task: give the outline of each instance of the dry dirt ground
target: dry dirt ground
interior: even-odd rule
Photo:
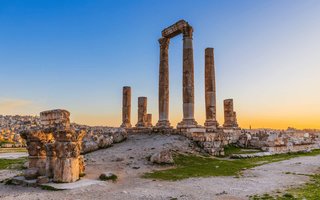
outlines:
[[[96,180],[101,172],[111,171],[118,175],[120,180],[115,183],[109,182],[96,182],[92,185],[80,187],[74,189],[61,191],[48,191],[37,188],[30,188],[18,186],[9,186],[0,184],[0,199],[30,200],[37,199],[44,199],[48,200],[53,199],[106,199],[110,200],[117,199],[121,200],[128,199],[159,199],[168,200],[176,198],[179,199],[200,199],[237,200],[248,199],[248,195],[261,194],[302,184],[309,180],[307,176],[289,174],[288,172],[303,174],[312,174],[318,172],[320,164],[320,156],[308,157],[301,157],[275,163],[263,165],[252,169],[246,170],[242,178],[226,177],[194,178],[174,182],[166,181],[157,181],[140,178],[143,173],[157,169],[162,169],[165,167],[151,165],[147,160],[146,157],[153,153],[166,148],[175,149],[181,149],[186,152],[193,150],[189,147],[189,141],[180,136],[152,135],[134,135],[129,137],[127,141],[115,145],[109,148],[90,153],[85,156],[87,161],[86,175],[85,179]],[[0,180],[12,176],[17,172],[2,170],[0,173]]]

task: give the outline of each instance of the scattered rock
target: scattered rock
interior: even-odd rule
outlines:
[[[216,196],[224,195],[229,194],[225,191],[224,191],[220,193],[215,194],[217,195]]]
[[[32,168],[24,170],[24,177],[28,180],[35,179],[39,176],[38,169],[36,168]]]
[[[170,150],[164,150],[162,151],[154,154],[150,157],[150,161],[153,163],[160,164],[174,164],[174,161],[171,153]]]
[[[29,168],[29,161],[26,161],[23,165],[24,170],[25,169]]]
[[[105,172],[107,173],[102,173],[99,177],[100,180],[105,181],[112,180],[114,182],[116,181],[118,177],[114,173],[110,172]]]
[[[44,184],[49,182],[50,181],[48,177],[44,176],[40,176],[38,177],[36,182],[39,184]]]
[[[115,162],[119,162],[124,161],[124,158],[117,157],[115,160]]]

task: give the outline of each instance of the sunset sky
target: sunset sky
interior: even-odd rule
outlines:
[[[215,48],[218,118],[219,123],[223,125],[223,99],[233,98],[239,124],[242,128],[261,128],[266,127],[283,129],[289,126],[299,128],[320,128],[320,0],[314,0],[200,0],[175,0],[134,1],[116,0],[112,1],[90,0],[60,0],[55,1],[33,0],[0,0],[0,114],[38,115],[40,111],[58,108],[70,110],[72,120],[81,124],[119,126],[121,122],[122,87],[128,85],[132,87],[132,124],[135,125],[137,120],[137,96],[148,96],[148,112],[153,114],[153,124],[158,121],[158,92],[159,40],[162,29],[181,19],[187,20],[194,29],[195,93],[195,118],[201,124],[205,122],[204,92],[204,48],[209,47]],[[182,35],[171,40],[169,50],[170,80],[170,120],[173,125],[182,120]]]

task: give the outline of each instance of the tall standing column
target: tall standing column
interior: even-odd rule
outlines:
[[[136,127],[140,128],[145,127],[147,127],[147,97],[138,97],[138,121],[136,125]]]
[[[125,128],[129,128],[133,127],[131,125],[131,87],[127,86],[123,87],[123,95],[122,118],[122,123],[121,127]]]
[[[204,125],[208,128],[211,128],[216,129],[218,125],[216,118],[216,91],[215,74],[214,53],[214,49],[212,48],[206,48],[205,51],[205,99],[206,117],[206,121]]]
[[[159,75],[159,120],[156,126],[159,127],[169,128],[170,127],[169,116],[169,76],[168,55],[168,50],[170,39],[164,37],[159,39],[160,47],[160,54]]]
[[[198,124],[197,123],[194,118],[194,70],[193,49],[192,38],[193,30],[191,26],[186,26],[183,30],[183,121],[178,124],[178,128],[189,127],[194,127]]]

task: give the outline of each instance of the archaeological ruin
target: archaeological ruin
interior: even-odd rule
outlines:
[[[216,110],[216,83],[214,53],[214,48],[206,48],[204,52],[205,66],[204,65],[205,73],[204,81],[205,83],[205,114],[206,118],[204,126],[199,125],[194,118],[194,71],[193,48],[193,28],[185,20],[181,20],[161,31],[162,36],[159,40],[160,48],[158,106],[158,113],[159,119],[155,126],[152,126],[149,114],[147,114],[147,102],[146,97],[139,97],[138,104],[138,120],[136,127],[132,128],[121,125],[130,133],[161,133],[178,134],[183,135],[194,141],[208,153],[212,155],[224,155],[224,146],[230,144],[237,144],[242,145],[242,141],[246,140],[246,143],[252,148],[261,148],[276,151],[273,149],[282,149],[282,151],[292,151],[306,148],[315,148],[315,146],[319,146],[316,139],[312,139],[312,142],[304,142],[298,139],[299,142],[295,144],[284,142],[280,143],[268,141],[263,144],[256,142],[251,142],[248,140],[256,140],[258,134],[254,133],[251,137],[247,130],[240,128],[237,121],[237,114],[234,108],[234,99],[226,99],[223,101],[224,115],[224,122],[221,126],[217,121]],[[183,120],[174,128],[171,124],[169,118],[169,45],[170,39],[182,33],[183,39],[183,83],[182,87],[183,99]],[[123,125],[126,121],[130,121],[130,109],[127,105],[131,105],[131,100],[126,92],[124,86],[123,99],[123,114]],[[274,137],[268,137],[273,141],[277,141],[278,137],[283,138],[281,134]],[[276,145],[283,146],[283,148],[277,147]],[[307,147],[306,143],[311,144]],[[313,135],[312,138],[318,138]],[[289,148],[288,145],[294,146]],[[270,144],[273,144],[271,149]]]
[[[82,143],[82,139],[86,133],[81,130],[75,130],[70,127],[70,113],[65,110],[52,110],[50,111],[45,111],[40,113],[41,127],[38,127],[21,132],[21,136],[27,141],[27,147],[29,155],[29,165],[27,170],[25,170],[25,175],[26,179],[35,179],[40,177],[43,181],[43,177],[52,178],[54,182],[68,183],[77,181],[82,173],[84,172],[84,162],[83,158],[80,154]]]
[[[147,97],[138,97],[137,114],[137,123],[133,124],[131,120],[131,103],[133,94],[130,86],[124,86],[122,92],[122,123],[119,128],[81,126],[70,123],[70,112],[61,109],[45,111],[40,113],[40,125],[28,128],[20,132],[21,137],[26,140],[29,164],[22,177],[15,178],[15,182],[30,180],[40,183],[54,182],[59,183],[70,183],[76,181],[85,174],[85,161],[83,154],[112,146],[112,144],[126,140],[128,134],[139,134],[143,133],[154,134],[176,134],[193,142],[201,151],[214,156],[224,155],[225,146],[231,144],[246,148],[254,148],[273,153],[282,153],[320,148],[320,142],[319,135],[312,133],[292,133],[277,131],[268,131],[241,129],[238,124],[233,98],[223,100],[224,122],[220,124],[217,120],[217,102],[214,48],[205,48],[204,53],[204,76],[205,122],[203,126],[197,123],[194,114],[195,110],[193,42],[193,28],[183,19],[162,30],[162,35],[159,41],[160,46],[158,98],[158,122],[153,126],[152,119],[152,114],[148,112]],[[182,97],[183,117],[176,127],[171,126],[169,115],[169,61],[168,52],[170,39],[182,33],[183,38],[183,74]]]

